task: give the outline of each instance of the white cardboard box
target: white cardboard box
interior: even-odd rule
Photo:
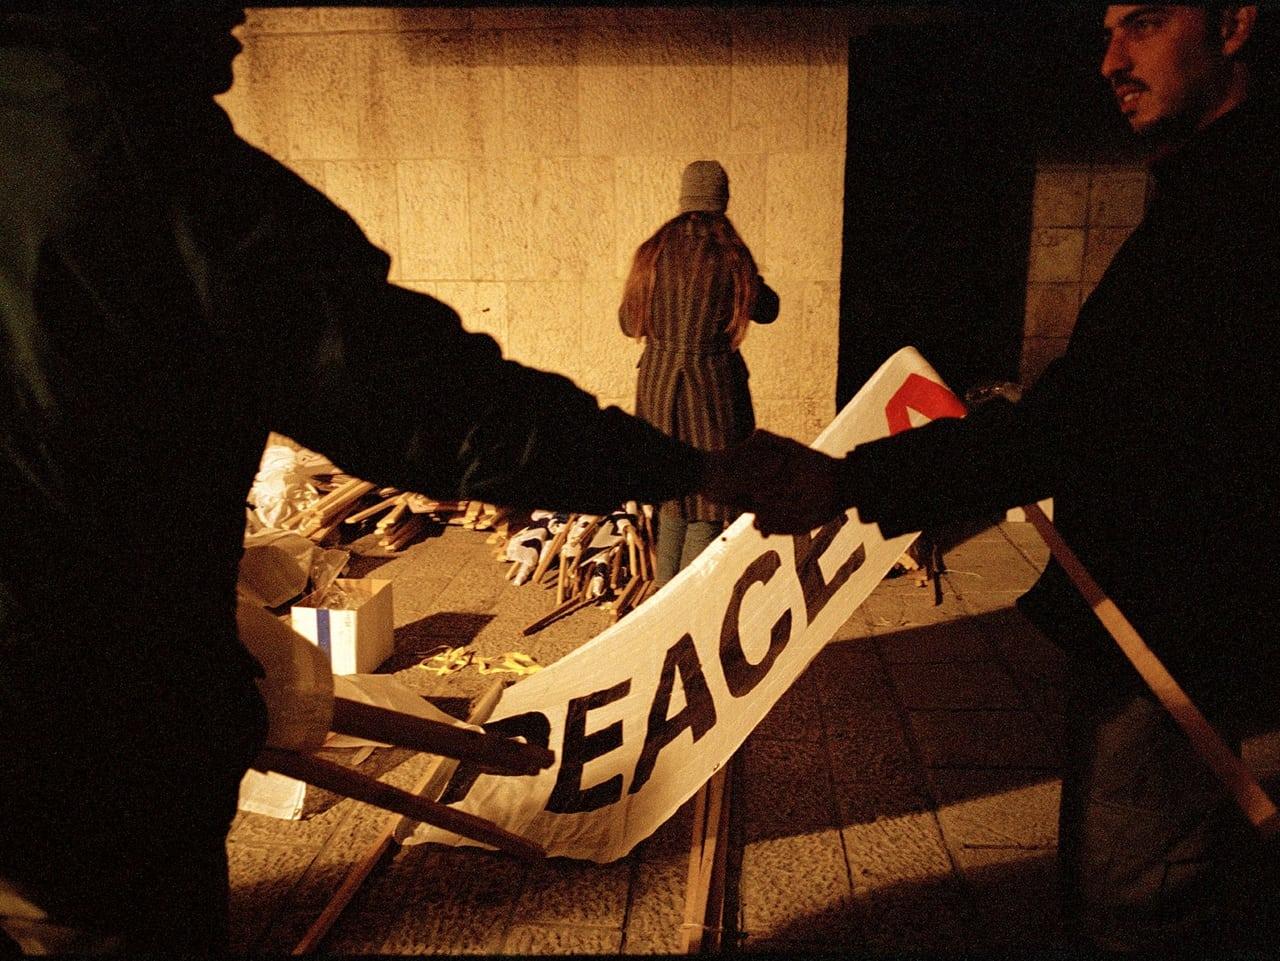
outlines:
[[[292,628],[316,644],[329,655],[333,673],[340,675],[374,672],[394,650],[392,591],[390,581],[378,579],[338,579],[334,583],[354,599],[355,606],[351,608],[313,607],[315,595],[310,595],[291,608]]]

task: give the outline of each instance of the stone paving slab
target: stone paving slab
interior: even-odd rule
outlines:
[[[947,547],[943,604],[933,604],[933,589],[905,576],[884,581],[767,717],[740,752],[739,837],[735,875],[742,949],[796,954],[843,949],[878,956],[1043,947],[1058,915],[1053,880],[1063,659],[1011,606],[1044,565],[1047,553],[1027,523],[1000,523]],[[534,864],[479,850],[420,845],[398,850],[376,871],[323,946],[333,953],[661,954],[677,951],[684,906],[691,810],[690,803],[627,858],[607,866],[557,859]],[[416,665],[440,646],[470,646],[486,657],[520,649],[547,665],[609,626],[610,614],[590,607],[526,639],[519,630],[555,605],[552,593],[536,586],[513,587],[484,534],[449,527],[394,558],[356,557],[354,575],[388,577],[394,582],[398,652],[383,668],[457,715],[492,682],[470,670],[442,678]],[[386,819],[351,801],[316,795],[307,820],[289,823],[241,813],[230,835],[234,944],[243,951],[286,952]],[[416,760],[406,752],[378,751],[364,764],[393,783],[411,783]],[[1273,741],[1251,745],[1250,757],[1280,773],[1280,752]]]

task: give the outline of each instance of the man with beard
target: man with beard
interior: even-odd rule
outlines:
[[[1280,303],[1280,162],[1273,78],[1258,58],[1258,9],[1252,6],[1112,5],[1102,18],[1107,47],[1100,68],[1133,131],[1150,143],[1154,195],[1146,214],[1082,307],[1067,351],[1016,404],[996,398],[961,420],[942,420],[853,450],[836,478],[813,477],[795,487],[812,495],[792,502],[785,521],[802,525],[851,506],[888,535],[929,528],[1051,496],[1064,539],[1228,742],[1236,747],[1253,726],[1274,723],[1280,672],[1274,624],[1280,609],[1280,530],[1275,445],[1280,434]],[[1070,683],[1059,846],[1067,920],[1094,947],[1118,951],[1219,951],[1264,928],[1242,905],[1275,905],[1276,887],[1249,827],[1227,792],[1110,640],[1054,562],[1019,606],[1069,655]],[[761,502],[760,527],[783,520]]]

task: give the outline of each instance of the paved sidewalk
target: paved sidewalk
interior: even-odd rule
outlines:
[[[884,581],[751,739],[746,753],[748,800],[742,893],[745,943],[794,950],[843,943],[873,954],[918,950],[945,952],[1046,944],[1056,921],[1053,863],[1056,829],[1060,657],[1012,608],[1013,600],[1034,581],[1048,554],[1028,524],[1001,524],[947,551],[944,602],[935,607],[933,593],[906,578]],[[795,786],[794,794],[775,790],[783,782]]]
[[[1050,939],[1058,914],[1053,872],[1061,720],[1060,657],[1011,607],[1040,571],[1048,554],[1028,524],[1002,522],[947,551],[944,603],[906,577],[884,581],[747,741],[740,755],[742,843],[738,892],[744,950],[829,951],[838,947],[873,955],[1041,948]],[[378,869],[322,946],[332,953],[662,953],[678,951],[691,820],[691,803],[626,859],[606,866],[556,859],[531,864],[477,850],[407,847]],[[459,716],[491,680],[468,670],[442,679],[413,666],[439,645],[472,647],[485,657],[519,648],[546,665],[592,637],[609,624],[609,614],[591,607],[524,639],[519,630],[553,606],[547,591],[529,585],[512,587],[484,534],[450,527],[392,560],[353,558],[354,576],[375,574],[394,580],[398,655],[384,667]],[[306,820],[289,823],[241,813],[229,837],[235,949],[253,952],[289,952],[385,822],[381,813],[317,792]],[[411,784],[424,759],[384,749],[359,767],[404,787]],[[1265,752],[1252,760],[1280,768]]]

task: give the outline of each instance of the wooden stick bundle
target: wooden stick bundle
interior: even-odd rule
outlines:
[[[426,529],[428,521],[421,515],[412,515],[397,527],[389,530],[380,542],[381,546],[392,551],[399,551],[405,548],[420,534]]]
[[[358,501],[375,488],[374,484],[354,478],[343,482],[308,508],[286,521],[285,526],[313,539],[319,541],[337,526],[346,514]]]
[[[601,602],[612,608],[615,621],[647,596],[646,585],[653,577],[653,548],[646,540],[646,531],[650,530],[645,513],[629,503],[630,516],[613,514],[594,517],[571,515],[542,546],[537,565],[527,580],[545,587],[555,586],[555,604],[553,609],[523,629],[526,636],[593,602]],[[617,537],[614,542],[593,548],[592,544],[600,528],[612,521]],[[508,580],[515,576],[508,570]]]

